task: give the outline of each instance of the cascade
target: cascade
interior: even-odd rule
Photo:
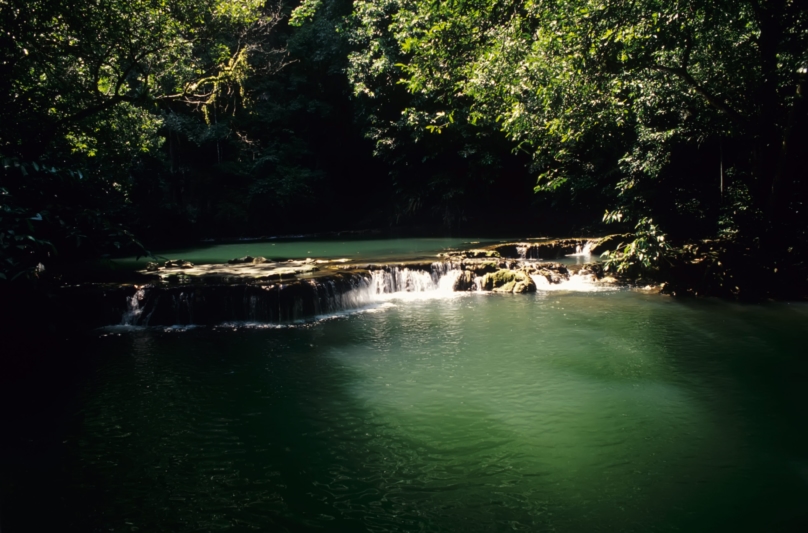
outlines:
[[[534,260],[540,260],[540,245],[525,244],[521,244],[516,246],[516,250],[520,261]]]
[[[394,266],[384,267],[380,269],[371,271],[372,283],[376,295],[388,295],[406,293],[422,293],[436,291],[444,293],[454,291],[454,285],[462,270],[459,264],[448,262],[431,263],[429,271],[413,268]]]
[[[146,298],[146,288],[138,288],[135,293],[131,296],[126,297],[127,304],[124,311],[121,323],[123,325],[136,325],[139,323],[143,310],[143,303]]]
[[[437,262],[430,265],[428,270],[416,267],[388,266],[373,269],[368,272],[340,273],[318,279],[294,280],[287,283],[263,284],[234,284],[171,286],[143,286],[127,297],[120,324],[130,326],[209,325],[233,322],[264,323],[286,323],[363,307],[375,302],[407,294],[421,294],[428,293],[443,294],[453,292],[455,282],[462,271],[459,264]]]
[[[462,261],[437,261],[439,262],[392,265],[368,265],[356,270],[341,270],[319,277],[286,281],[174,285],[150,285],[129,288],[125,296],[125,304],[117,306],[120,325],[133,326],[213,325],[231,323],[291,323],[364,307],[392,299],[447,297],[459,291],[483,292],[483,275],[470,275]],[[565,290],[580,291],[604,290],[591,275],[568,274],[565,269],[560,274],[532,269],[531,276],[539,291]],[[541,264],[531,261],[530,256],[538,253],[538,247],[527,245],[519,253],[526,258],[520,261],[502,264],[500,268],[541,269]],[[589,254],[590,245],[586,244],[575,255]]]
[[[576,245],[576,251],[572,254],[568,254],[569,257],[584,257],[591,256],[591,250],[595,243],[594,241],[588,241],[581,245]]]
[[[120,324],[134,326],[209,325],[231,322],[279,323],[299,321],[310,317],[363,306],[370,301],[371,277],[363,273],[341,274],[321,280],[295,280],[287,283],[265,284],[230,284],[179,286],[147,286],[139,288],[131,295],[126,297],[127,304],[122,313]]]

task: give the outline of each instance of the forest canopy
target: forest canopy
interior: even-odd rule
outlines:
[[[633,2],[597,0],[525,1],[308,0],[289,6],[258,0],[88,2],[1,0],[0,153],[3,158],[3,275],[32,274],[45,257],[98,256],[133,242],[132,230],[148,244],[201,238],[319,231],[339,216],[347,228],[429,224],[455,231],[485,227],[484,220],[507,220],[529,232],[635,231],[634,242],[610,259],[621,268],[654,268],[671,253],[669,244],[709,239],[736,244],[744,256],[770,257],[772,273],[778,263],[804,264],[806,181],[808,45],[808,7],[791,0]]]

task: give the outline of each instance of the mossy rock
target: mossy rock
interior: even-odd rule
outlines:
[[[602,238],[592,246],[590,251],[592,255],[601,255],[603,252],[616,250],[621,244],[627,244],[634,240],[635,236],[631,234],[613,234]]]
[[[493,288],[492,292],[506,293],[510,293],[514,292],[513,290],[517,283],[516,281],[510,281],[501,286]]]
[[[517,293],[536,292],[536,285],[527,273],[523,271],[514,271],[501,269],[493,273],[486,274],[482,281],[482,289],[496,292]]]
[[[502,286],[515,280],[515,274],[513,271],[501,269],[495,272],[489,273],[484,276],[482,282],[482,288],[489,291]]]
[[[512,292],[515,293],[529,293],[536,292],[537,288],[535,284],[532,279],[528,275],[527,280],[523,281],[519,281],[515,283]]]
[[[499,264],[494,261],[484,261],[486,262],[474,263],[470,263],[465,265],[466,270],[470,271],[479,276],[482,275],[495,272],[499,269]]]

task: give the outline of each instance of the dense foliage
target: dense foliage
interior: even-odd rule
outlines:
[[[98,219],[92,226],[118,228],[127,208],[132,209],[133,170],[151,158],[162,158],[163,131],[175,104],[200,109],[206,117],[221,105],[235,105],[237,92],[248,72],[262,72],[253,65],[268,55],[264,45],[269,31],[277,20],[277,11],[264,7],[263,1],[210,0],[200,1],[94,2],[80,3],[47,0],[30,2],[11,0],[0,3],[2,26],[0,54],[0,154],[4,157],[2,177],[4,228],[2,271],[5,277],[31,276],[42,270],[43,264],[74,257],[73,249],[83,248],[79,256],[91,257],[133,244],[126,230],[111,240],[93,238],[94,231],[86,231],[87,219]],[[21,214],[35,214],[38,224],[20,226],[15,220]],[[49,246],[30,247],[30,243],[50,242]]]
[[[744,196],[770,221],[784,214],[800,171],[799,126],[805,120],[804,83],[808,44],[808,11],[802,3],[789,1],[707,2],[607,2],[596,0],[506,2],[468,1],[441,3],[390,0],[386,2],[355,2],[359,31],[379,36],[354,57],[353,68],[387,75],[388,84],[403,84],[420,99],[402,111],[409,121],[438,131],[458,123],[496,122],[520,146],[532,151],[539,171],[538,190],[580,190],[606,183],[617,188],[625,215],[645,215],[662,210],[717,221],[714,205],[725,188],[735,198]],[[711,173],[686,173],[689,158],[710,160]],[[353,79],[358,91],[368,91],[364,79]]]
[[[727,257],[773,275],[805,263],[808,136],[808,8],[796,0],[544,1],[305,0],[295,8],[261,0],[163,0],[72,3],[61,0],[1,0],[0,5],[0,145],[3,204],[3,274],[35,276],[47,260],[101,256],[129,246],[140,249],[129,229],[149,245],[185,242],[202,237],[250,236],[391,225],[442,225],[455,231],[478,231],[492,220],[495,228],[523,228],[523,233],[584,231],[632,230],[637,234],[610,257],[608,265],[621,272],[643,272],[693,260],[679,245],[709,238],[724,243],[710,248],[717,284],[728,285],[749,274],[726,270]]]

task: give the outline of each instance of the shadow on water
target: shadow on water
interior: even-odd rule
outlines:
[[[398,302],[373,312],[286,329],[204,328],[107,332],[75,343],[71,353],[80,363],[57,388],[64,400],[42,424],[54,424],[40,439],[49,445],[32,453],[4,488],[2,531],[250,531],[800,531],[808,510],[808,436],[803,422],[808,402],[808,363],[802,353],[802,330],[808,316],[805,306],[740,306],[718,302],[683,302],[628,293],[595,294],[543,294],[534,296],[470,295],[451,299]]]

